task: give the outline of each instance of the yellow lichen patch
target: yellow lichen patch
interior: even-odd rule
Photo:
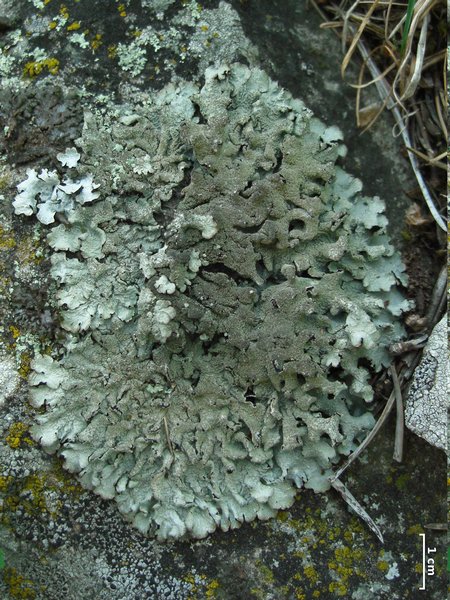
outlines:
[[[44,513],[55,515],[57,511],[50,511],[47,506],[45,495],[46,487],[46,476],[36,474],[32,474],[23,479],[12,479],[8,484],[1,510],[2,514],[2,521],[4,524],[8,523],[8,513],[13,513],[20,507],[27,514],[35,517]],[[60,501],[59,506],[63,504]]]
[[[6,171],[7,172],[4,171],[0,176],[0,191],[5,190],[10,185],[11,181],[11,176],[10,172]]]
[[[262,577],[263,581],[267,584],[273,584],[275,581],[275,577],[271,569],[264,564],[259,560],[256,561],[256,566],[258,567]]]
[[[2,492],[6,492],[9,488],[13,480],[13,476],[0,476],[0,493]]]
[[[48,26],[49,29],[52,30],[56,28],[57,26],[57,22],[55,21],[51,21]]]
[[[26,380],[31,370],[31,366],[30,365],[31,361],[31,357],[29,353],[25,352],[21,354],[20,361],[20,365],[18,371],[20,377]]]
[[[17,449],[24,444],[32,445],[34,442],[30,437],[26,435],[29,429],[28,425],[24,423],[19,421],[11,425],[5,440],[9,447],[13,449]]]
[[[206,586],[205,597],[208,599],[213,599],[217,597],[216,593],[220,585],[218,581],[219,580],[214,579]]]
[[[23,600],[34,600],[36,597],[36,593],[33,582],[29,579],[19,574],[15,568],[10,567],[6,567],[4,571],[3,578],[11,597]]]
[[[57,491],[61,491],[68,495],[78,496],[84,492],[82,486],[76,481],[72,475],[63,469],[61,463],[57,463],[57,466],[48,474],[46,483],[49,488]]]
[[[14,340],[17,340],[19,338],[20,334],[21,333],[19,328],[15,327],[14,325],[10,325],[9,328],[9,330]]]
[[[318,582],[319,578],[318,574],[316,570],[312,565],[307,565],[309,566],[304,567],[304,574],[313,586],[314,585]]]
[[[348,591],[348,587],[343,583],[339,581],[333,581],[329,584],[328,588],[329,592],[340,597],[344,597],[347,596]]]
[[[114,44],[108,46],[107,51],[108,58],[113,59],[116,57],[117,53],[117,46]]]
[[[43,252],[38,240],[35,240],[30,237],[25,237],[19,241],[17,248],[16,259],[23,265],[28,265],[32,264],[37,265],[41,263],[43,259]]]
[[[126,12],[126,6],[123,4],[119,4],[117,8],[121,17],[126,17],[127,13]]]
[[[389,564],[387,561],[383,560],[377,562],[377,567],[380,571],[385,572],[387,572],[389,568]]]
[[[15,247],[16,246],[16,242],[13,236],[0,225],[0,250],[9,250]]]
[[[80,22],[76,21],[69,25],[67,28],[68,31],[72,31],[80,29],[81,25]]]
[[[96,34],[92,40],[90,44],[92,49],[95,51],[102,45],[102,34]]]
[[[328,563],[329,570],[334,572],[336,579],[329,584],[329,591],[340,597],[348,595],[348,585],[350,577],[356,576],[362,579],[367,578],[363,563],[364,553],[362,549],[356,548],[352,548],[348,546],[337,547],[334,552],[335,560]]]
[[[32,78],[40,74],[46,70],[49,74],[54,75],[58,74],[59,66],[59,60],[53,57],[38,61],[31,61],[25,64],[23,71],[24,76]]]
[[[190,591],[190,595],[188,596],[188,600],[196,600],[198,596],[199,588],[197,584],[195,576],[193,574],[189,573],[183,579],[186,583],[190,584],[191,588]]]
[[[203,25],[200,27],[201,31],[205,32],[209,30],[209,26],[207,25]]]
[[[60,7],[59,12],[62,18],[64,19],[68,19],[69,17],[69,12],[67,8],[64,4],[61,4]]]

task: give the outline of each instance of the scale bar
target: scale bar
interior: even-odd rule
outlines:
[[[418,589],[423,592],[426,588],[426,547],[425,534],[423,533],[418,534],[422,537],[422,565],[423,569],[422,576],[422,586]]]

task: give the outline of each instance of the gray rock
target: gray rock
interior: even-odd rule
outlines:
[[[406,427],[436,447],[447,450],[447,412],[449,405],[448,384],[448,354],[447,331],[447,316],[444,316],[440,322],[436,325],[425,347],[422,359],[414,374],[407,398],[405,414]]]

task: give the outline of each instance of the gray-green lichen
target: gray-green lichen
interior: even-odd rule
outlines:
[[[121,511],[142,531],[156,534],[161,539],[186,535],[202,537],[219,527],[226,531],[247,520],[271,518],[278,509],[291,506],[298,487],[327,491],[334,463],[350,452],[373,424],[369,366],[376,370],[389,363],[388,346],[403,334],[397,318],[409,306],[394,286],[405,279],[401,262],[388,240],[382,201],[360,195],[361,184],[334,164],[342,149],[339,131],[316,120],[302,103],[283,91],[260,70],[237,64],[207,70],[202,89],[185,82],[153,94],[144,106],[120,107],[113,114],[86,113],[83,133],[77,144],[81,159],[70,171],[70,182],[95,181],[99,195],[88,204],[72,202],[47,237],[53,249],[52,276],[60,284],[57,299],[67,336],[63,359],[37,356],[30,379],[32,404],[46,407],[31,432],[49,452],[57,451],[85,487],[116,501]]]

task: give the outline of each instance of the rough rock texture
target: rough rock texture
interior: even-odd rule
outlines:
[[[388,346],[403,334],[397,318],[409,305],[394,287],[405,280],[401,261],[388,240],[382,201],[360,195],[361,183],[334,165],[342,149],[339,129],[321,124],[302,103],[277,86],[263,71],[237,64],[207,69],[202,89],[185,82],[164,88],[140,107],[117,106],[111,115],[87,113],[78,151],[69,148],[59,156],[65,179],[56,173],[29,171],[14,202],[17,213],[36,214],[47,225],[59,214],[63,223],[53,228],[47,238],[53,249],[51,276],[59,283],[58,301],[67,335],[64,357],[58,361],[44,354],[32,362],[32,405],[47,408],[31,431],[49,452],[58,451],[70,471],[78,473],[81,484],[106,498],[115,499],[121,511],[142,531],[154,533],[161,539],[184,536],[203,537],[218,527],[226,530],[257,518],[266,519],[292,504],[298,487],[327,491],[333,463],[350,452],[374,422],[368,406],[373,397],[368,367],[378,370],[389,363]]]
[[[405,410],[405,423],[409,429],[435,446],[447,451],[447,414],[449,406],[448,383],[448,335],[447,316],[444,316],[440,322],[436,325],[426,344],[421,361],[414,374],[408,393]]]

